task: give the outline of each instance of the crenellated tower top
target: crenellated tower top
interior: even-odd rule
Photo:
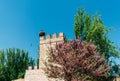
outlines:
[[[42,31],[39,33],[40,41],[40,48],[39,57],[40,55],[39,60],[39,67],[44,67],[43,61],[44,62],[45,61],[47,56],[46,55],[48,48],[49,47],[55,47],[56,44],[64,42],[65,37],[63,32],[59,33],[58,35],[55,33],[51,35],[49,34],[45,35],[45,33],[46,32]]]

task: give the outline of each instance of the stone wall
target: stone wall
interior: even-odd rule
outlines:
[[[58,34],[53,34],[52,37],[50,35],[46,35],[46,38],[43,34],[43,36],[40,36],[40,47],[39,51],[40,49],[39,53],[39,57],[40,55],[39,60],[39,67],[38,69],[36,65],[34,68],[33,70],[32,67],[29,67],[27,71],[26,69],[26,75],[25,73],[24,81],[62,81],[64,80],[51,79],[47,77],[42,69],[43,68],[45,67],[43,62],[46,61],[47,55],[46,56],[49,47],[53,47],[54,48],[56,44],[64,42],[64,33],[59,33],[59,36],[56,35]]]
[[[63,80],[58,80],[60,79],[56,80],[58,79],[54,80],[56,79],[51,79],[47,77],[46,76],[44,72],[41,68],[45,67],[44,66],[44,63],[42,63],[46,60],[47,56],[47,54],[46,56],[49,47],[53,47],[53,49],[55,45],[59,43],[64,42],[64,36],[65,38],[64,33],[59,33],[59,36],[56,35],[58,34],[53,34],[52,37],[50,35],[46,35],[46,38],[43,34],[43,36],[40,36],[40,41],[39,45],[40,43],[39,47],[40,45],[39,58],[39,68],[36,67],[38,66],[34,66],[33,70],[32,67],[29,67],[28,70],[27,69],[25,75],[24,79],[13,80],[16,81],[65,81]],[[111,81],[120,81],[120,77],[116,77]]]
[[[12,80],[15,81],[24,81],[24,79],[18,79],[16,80]]]
[[[46,35],[46,37],[45,36],[40,36],[40,49],[39,50],[40,50],[39,55],[40,57],[39,58],[40,60],[39,60],[39,67],[42,68],[44,67],[44,63],[43,62],[46,60],[47,55],[46,55],[49,47],[55,47],[55,45],[62,42],[64,42],[64,33],[59,33],[59,36],[57,36],[57,34],[52,34],[52,37],[48,34],[48,35]],[[46,38],[46,39],[45,39]]]
[[[114,77],[113,81],[120,81],[120,76],[116,76],[118,77]]]
[[[24,81],[48,81],[48,79],[45,75],[43,71],[37,68],[37,66],[35,66],[33,70],[32,67],[29,67],[27,71],[26,69],[26,75],[25,73]]]

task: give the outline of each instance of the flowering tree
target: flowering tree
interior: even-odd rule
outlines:
[[[48,56],[48,60],[49,61],[45,62],[46,68],[44,68],[45,71],[48,77],[53,78],[60,78],[65,80],[66,81],[103,81],[103,80],[107,75],[108,69],[109,71],[108,63],[105,61],[103,56],[99,56],[101,55],[96,51],[96,47],[91,43],[87,43],[82,41],[79,39],[75,40],[74,40],[67,43],[63,42],[65,43],[57,44],[55,48],[56,49],[50,48],[49,47]]]

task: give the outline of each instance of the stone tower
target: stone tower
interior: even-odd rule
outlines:
[[[44,63],[42,62],[46,61],[47,54],[46,56],[48,48],[49,47],[53,47],[57,44],[63,42],[64,42],[64,34],[63,33],[59,33],[59,36],[58,36],[55,34],[52,35],[52,37],[49,35],[45,35],[45,32],[43,31],[42,30],[39,34],[40,39],[39,48],[40,46],[39,53],[39,68],[38,70],[37,65],[36,67],[35,65],[33,69],[31,66],[27,69],[29,70],[26,70],[25,77],[24,76],[24,81],[57,81],[53,79],[49,80],[51,79],[48,79],[48,78],[45,74],[43,70],[40,68],[44,68]],[[59,81],[63,81],[61,80],[56,80]]]
[[[46,35],[46,39],[45,37],[45,33],[46,32],[42,31],[39,33],[40,41],[40,47],[39,51],[40,49],[39,56],[40,56],[39,59],[39,67],[40,67],[38,70],[37,66],[34,66],[33,70],[31,66],[26,70],[26,71],[24,79],[12,80],[15,81],[63,81],[65,80],[48,79],[48,77],[46,77],[46,76],[42,69],[39,69],[43,67],[44,67],[43,60],[44,62],[47,56],[46,55],[48,48],[49,47],[53,47],[57,44],[63,42],[64,42],[64,33],[59,33],[59,36],[58,36],[55,34],[51,35],[53,36],[51,38],[50,35]],[[120,81],[120,77],[114,77],[114,80],[110,80],[113,81]]]
[[[39,49],[40,50],[39,53],[39,68],[43,68],[44,66],[43,62],[47,60],[46,59],[47,55],[46,56],[47,52],[47,51],[49,47],[53,47],[57,44],[63,42],[64,42],[64,33],[63,32],[59,33],[59,35],[58,37],[56,33],[54,34],[52,34],[52,38],[49,34],[45,36],[45,32],[44,31],[40,31],[39,35],[40,39],[40,43],[38,44],[40,44]]]

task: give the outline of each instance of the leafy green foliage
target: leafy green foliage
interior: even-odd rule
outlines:
[[[28,56],[28,52],[24,51],[25,50],[16,49],[12,48],[14,49],[9,48],[11,49],[7,49],[4,51],[0,51],[0,81],[9,81],[19,78],[23,78],[25,73],[25,71],[28,67],[29,65],[34,66],[34,60]]]
[[[91,42],[90,41],[96,45],[97,47],[97,51],[101,52],[99,53],[103,55],[104,55],[106,60],[109,61],[110,66],[112,62],[113,64],[113,61],[110,61],[111,56],[112,57],[117,58],[119,57],[119,53],[117,49],[110,40],[107,36],[109,31],[112,29],[110,28],[106,28],[106,26],[104,25],[102,20],[100,16],[96,14],[91,17],[90,15],[86,13],[84,9],[79,9],[75,17],[74,24],[74,29],[75,35],[77,39],[80,38],[85,41],[87,42]],[[114,75],[112,73],[114,72],[111,72],[115,70],[113,69],[111,69],[110,74],[110,75]],[[115,67],[117,67],[116,65]]]

